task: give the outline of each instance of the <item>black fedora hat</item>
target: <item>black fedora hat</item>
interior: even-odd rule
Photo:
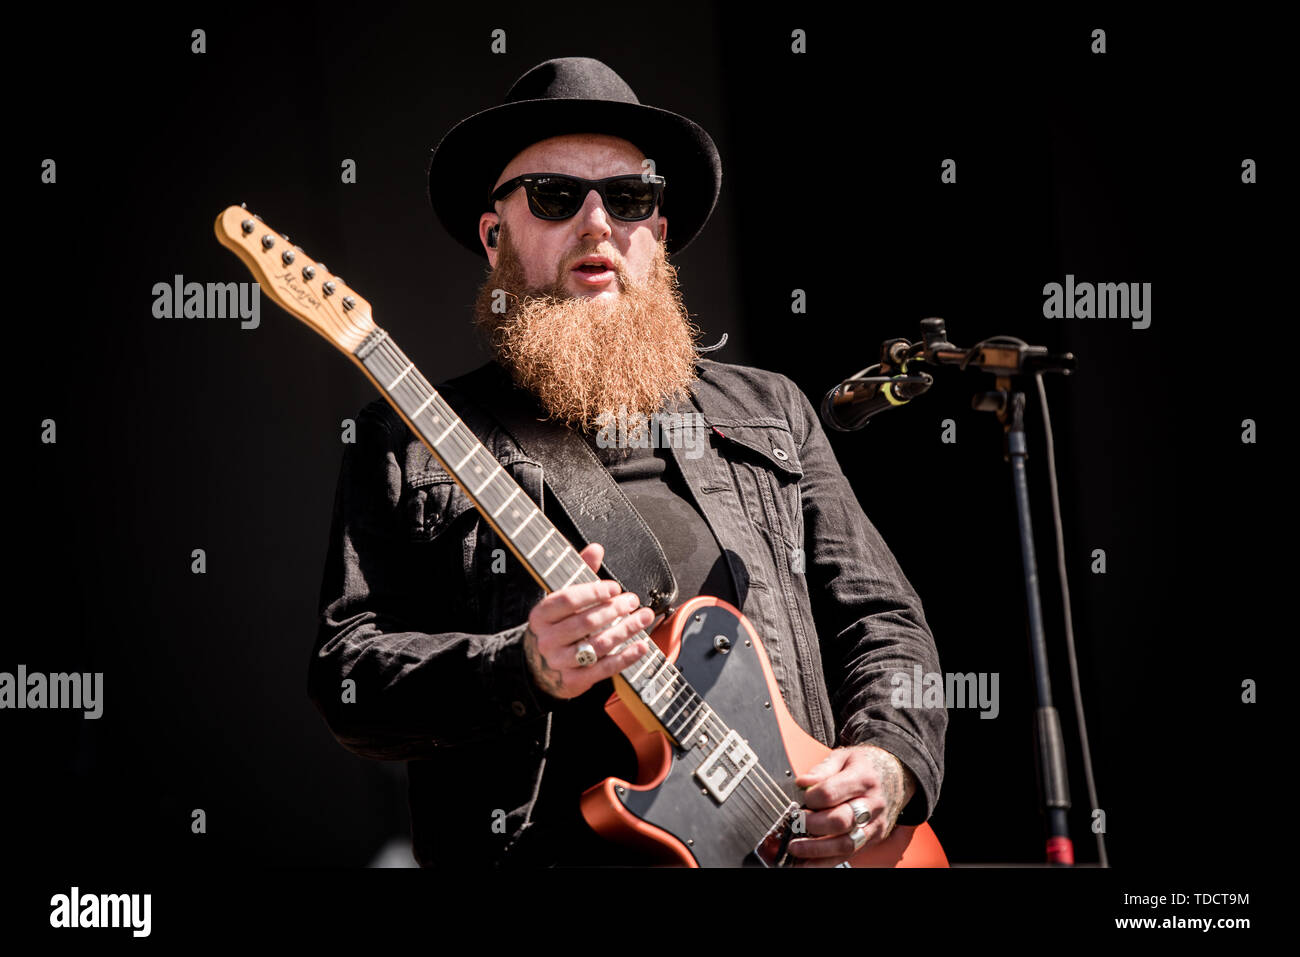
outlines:
[[[641,104],[628,84],[604,62],[586,57],[566,57],[545,61],[523,74],[509,90],[503,104],[469,116],[452,128],[435,148],[428,169],[428,193],[435,212],[447,231],[468,250],[485,256],[477,227],[482,212],[491,211],[490,194],[505,165],[527,146],[554,136],[579,133],[607,134],[628,140],[655,163],[655,172],[666,178],[661,210],[671,223],[665,248],[672,254],[686,247],[708,220],[721,189],[721,161],[712,138],[700,126],[676,113]]]

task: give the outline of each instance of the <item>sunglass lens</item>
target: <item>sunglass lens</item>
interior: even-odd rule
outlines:
[[[570,180],[555,178],[536,179],[529,193],[536,214],[546,218],[566,218],[573,215],[581,205],[582,199],[579,185]]]
[[[654,206],[654,186],[636,177],[609,183],[606,187],[606,194],[609,210],[613,215],[626,220],[637,220],[646,218],[652,213]]]

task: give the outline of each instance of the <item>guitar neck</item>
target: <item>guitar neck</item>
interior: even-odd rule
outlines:
[[[416,435],[424,443],[541,587],[548,593],[572,584],[597,581],[598,577],[475,435],[460,419],[384,330],[376,328],[352,355]]]

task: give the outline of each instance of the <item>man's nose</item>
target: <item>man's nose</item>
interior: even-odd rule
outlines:
[[[590,190],[582,207],[575,217],[580,239],[594,238],[598,241],[610,237],[611,231],[608,216],[600,196],[595,190]]]

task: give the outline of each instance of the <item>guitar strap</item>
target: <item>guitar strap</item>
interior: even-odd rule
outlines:
[[[627,590],[633,592],[658,615],[666,614],[676,597],[677,583],[660,543],[587,442],[574,430],[540,418],[542,412],[533,397],[516,386],[507,371],[494,361],[447,383],[488,413],[510,435],[525,455],[542,466],[544,483],[581,538],[580,547],[597,541],[605,547],[604,570]]]

